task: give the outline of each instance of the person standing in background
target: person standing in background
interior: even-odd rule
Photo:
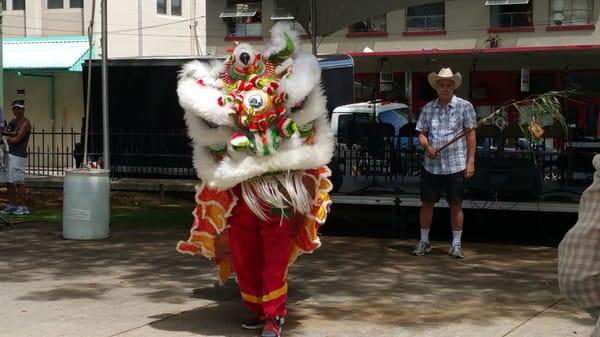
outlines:
[[[20,215],[29,214],[30,212],[27,206],[25,180],[27,160],[27,148],[31,130],[31,123],[25,116],[25,105],[23,100],[17,100],[12,102],[11,106],[15,117],[3,131],[3,135],[8,136],[9,153],[7,163],[0,171],[0,182],[7,183],[7,189],[9,202],[6,206],[0,213]]]
[[[433,72],[429,74],[428,81],[437,94],[438,98],[430,102],[423,107],[415,129],[419,132],[419,142],[425,150],[425,155],[422,172],[420,179],[420,195],[421,199],[420,222],[421,238],[411,255],[420,256],[430,252],[429,232],[432,220],[435,203],[439,201],[443,189],[449,205],[453,240],[448,253],[455,258],[464,258],[461,243],[464,216],[462,208],[462,198],[465,179],[474,175],[475,168],[476,135],[473,129],[468,135],[441,151],[437,150],[450,141],[465,130],[472,129],[476,127],[476,113],[471,103],[457,96],[453,93],[461,85],[462,79],[460,72],[453,73],[450,68],[443,68],[437,73]]]

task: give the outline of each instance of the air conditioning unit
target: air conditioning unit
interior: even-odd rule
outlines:
[[[564,12],[554,12],[552,18],[555,25],[561,25],[563,22],[565,18],[565,15],[562,13]]]
[[[393,73],[389,72],[381,72],[380,75],[380,91],[382,92],[386,92],[393,91]]]
[[[561,25],[565,19],[565,16],[563,11],[565,10],[565,1],[563,0],[553,0],[551,4],[552,12],[553,12],[552,17],[552,19],[555,25]]]

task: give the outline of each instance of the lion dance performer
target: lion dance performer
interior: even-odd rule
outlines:
[[[185,119],[194,148],[193,163],[201,182],[196,188],[194,218],[189,239],[178,243],[177,250],[182,253],[205,256],[217,264],[220,283],[224,283],[230,274],[235,273],[244,305],[257,315],[253,320],[241,326],[248,329],[262,329],[262,337],[279,337],[286,312],[287,270],[299,254],[312,252],[321,245],[316,231],[324,223],[331,203],[329,195],[332,185],[328,178],[330,172],[326,165],[331,159],[334,147],[333,138],[326,119],[326,101],[320,83],[320,69],[315,55],[299,53],[298,35],[283,23],[272,28],[272,40],[262,53],[243,43],[236,46],[225,62],[208,64],[195,61],[184,66],[178,86],[179,101],[185,112]]]

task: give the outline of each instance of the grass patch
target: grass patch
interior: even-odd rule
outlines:
[[[163,205],[159,206],[153,205],[138,205],[140,206],[112,207],[111,223],[113,227],[121,229],[167,229],[189,229],[193,219],[192,214],[193,206],[183,206]]]
[[[55,223],[62,222],[62,210],[52,209],[37,209],[30,214],[26,215],[4,215],[4,218],[11,222],[17,223],[18,222],[50,222]]]
[[[111,206],[111,226],[116,229],[121,229],[125,230],[134,229],[180,229],[185,230],[189,228],[193,220],[191,213],[193,209],[193,205],[154,205],[143,204],[135,206]],[[36,208],[31,214],[25,215],[6,215],[5,218],[12,223],[31,222],[41,222],[62,223],[62,208],[52,208],[40,209]]]

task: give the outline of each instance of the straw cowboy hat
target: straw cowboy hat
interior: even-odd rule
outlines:
[[[461,86],[462,81],[462,77],[459,72],[453,73],[450,68],[442,68],[437,74],[433,72],[428,75],[428,80],[430,85],[435,89],[437,81],[441,79],[448,79],[454,81],[454,90]]]

